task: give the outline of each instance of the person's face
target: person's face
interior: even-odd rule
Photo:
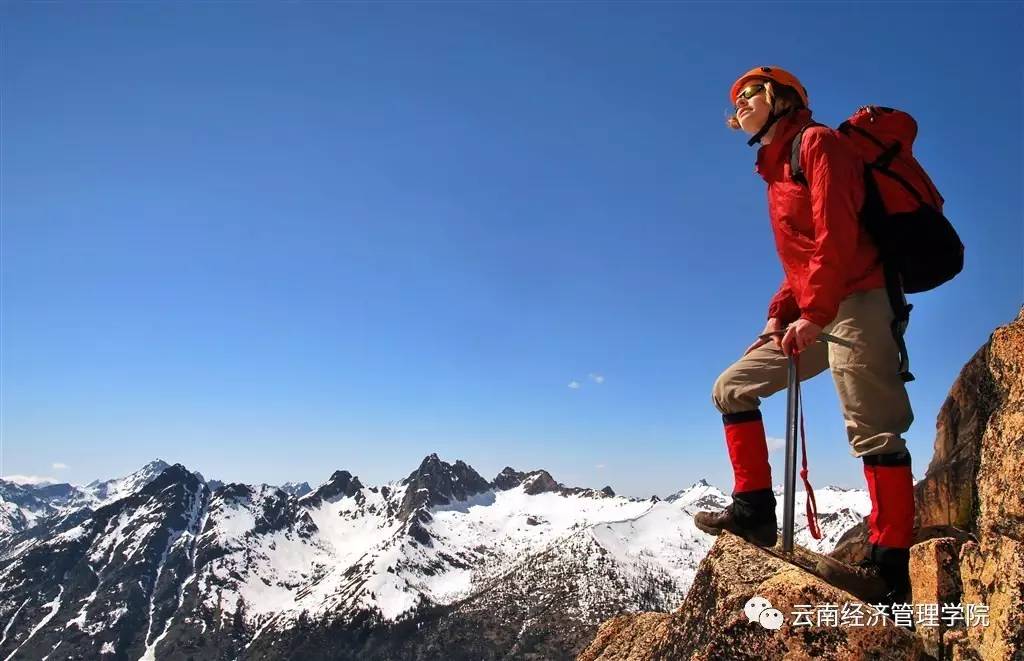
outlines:
[[[770,107],[767,101],[764,85],[765,80],[752,80],[745,85],[735,101],[736,116],[742,130],[751,135],[756,134],[767,120],[770,113]]]

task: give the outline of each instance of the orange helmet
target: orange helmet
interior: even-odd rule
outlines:
[[[730,90],[729,103],[735,104],[737,96],[747,82],[754,79],[766,79],[793,88],[800,97],[805,107],[809,107],[808,95],[806,90],[797,78],[792,74],[778,67],[763,66],[750,70],[734,82]]]

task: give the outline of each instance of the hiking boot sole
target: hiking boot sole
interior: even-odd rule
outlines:
[[[776,545],[778,536],[777,530],[773,525],[769,530],[769,526],[764,526],[757,529],[747,529],[736,526],[729,526],[719,528],[702,524],[695,516],[694,521],[695,526],[704,532],[713,536],[719,536],[722,531],[725,530],[742,538],[746,541],[760,547],[772,547]]]

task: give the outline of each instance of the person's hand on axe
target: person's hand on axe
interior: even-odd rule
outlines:
[[[819,338],[822,332],[822,328],[808,320],[802,318],[789,325],[782,339],[782,343],[781,347],[784,355],[789,356],[800,353]]]

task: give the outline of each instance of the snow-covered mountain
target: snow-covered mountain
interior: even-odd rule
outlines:
[[[307,482],[296,483],[294,482],[288,482],[280,486],[282,491],[296,497],[302,497],[313,490]]]
[[[807,525],[806,506],[806,492],[798,491],[795,496],[794,542],[819,553],[828,553],[832,551],[844,533],[862,521],[870,512],[871,507],[870,498],[866,490],[848,489],[832,486],[827,486],[813,490],[817,513],[817,522],[822,536],[820,540],[813,539]],[[777,503],[776,511],[778,520],[781,525],[783,506],[783,490],[779,486],[775,491]]]
[[[0,658],[82,657],[87,658],[348,658],[571,658],[592,636],[598,623],[622,611],[674,609],[680,603],[713,539],[692,526],[695,511],[727,506],[729,497],[703,480],[662,500],[619,497],[610,489],[567,488],[542,469],[523,473],[507,467],[489,482],[461,460],[449,465],[432,453],[403,480],[369,487],[347,471],[337,471],[314,491],[307,484],[274,486],[210,483],[182,466],[154,462],[125,479],[90,484],[58,502],[19,493],[17,502],[4,491],[0,505],[17,512],[21,526],[0,543],[0,621],[7,622],[0,641]],[[824,539],[815,546],[826,549],[865,512],[865,492],[825,488],[816,493]]]
[[[49,517],[68,514],[83,508],[96,509],[137,492],[171,466],[159,458],[125,477],[103,480],[96,480],[84,486],[53,482],[21,483],[0,479],[0,546],[5,537],[24,530]],[[305,482],[297,483],[289,482],[280,487],[284,492],[298,497],[310,492],[312,488]],[[213,492],[225,484],[217,480],[206,480],[196,471],[195,476]]]
[[[0,538],[26,529],[47,518],[66,514],[84,508],[95,509],[136,492],[161,474],[170,465],[158,459],[153,461],[126,477],[101,481],[97,480],[83,487],[62,483],[21,484],[0,479]]]

